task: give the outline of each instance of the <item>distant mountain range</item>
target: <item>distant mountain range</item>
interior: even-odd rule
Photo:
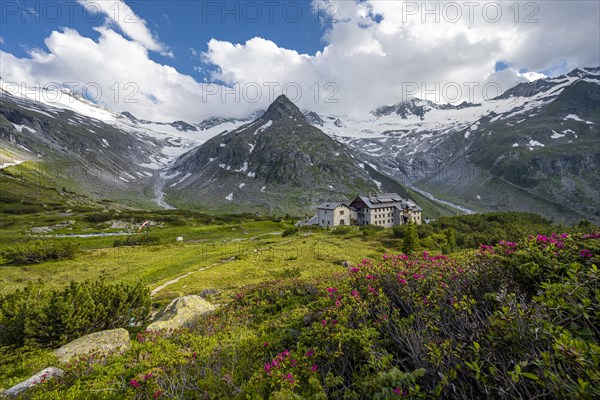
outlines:
[[[61,91],[58,101],[47,102],[43,99],[58,97],[27,93],[10,94],[0,87],[0,179],[10,179],[33,170],[67,165],[74,172],[50,177],[44,183],[80,193],[95,199],[109,199],[134,206],[191,207],[218,211],[305,212],[322,200],[344,200],[358,193],[393,190],[414,199],[433,215],[472,211],[532,211],[564,223],[585,219],[600,222],[599,170],[600,158],[600,68],[582,68],[559,77],[518,84],[496,98],[482,103],[440,104],[418,99],[381,107],[364,116],[318,114],[318,110],[301,111],[285,97],[279,97],[268,109],[239,120],[214,117],[198,123],[182,121],[164,123],[141,120],[129,113],[115,113],[68,91]]]

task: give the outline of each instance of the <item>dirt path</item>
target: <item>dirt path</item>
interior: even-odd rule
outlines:
[[[162,284],[151,291],[151,296],[154,296],[164,288],[176,283],[181,280],[198,272],[204,271],[210,268],[220,265],[228,263],[235,260],[237,258],[234,256],[224,260],[220,261],[204,267],[202,267],[197,270],[188,272],[178,277],[168,281]],[[263,236],[270,235],[281,234],[281,232],[273,232],[264,234],[251,238],[231,240],[227,242],[237,241],[235,242],[253,240],[259,238]],[[293,239],[273,245],[272,247],[280,246],[289,243],[293,241]],[[270,247],[266,248],[259,248],[255,250],[258,252],[268,250]]]

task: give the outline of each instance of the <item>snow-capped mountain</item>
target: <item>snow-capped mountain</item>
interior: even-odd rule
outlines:
[[[480,210],[494,210],[513,209],[532,210],[563,221],[577,218],[598,220],[600,215],[590,213],[598,211],[598,179],[587,175],[591,171],[598,171],[600,152],[600,102],[598,95],[600,76],[600,68],[583,68],[558,77],[519,84],[497,97],[479,104],[441,105],[417,99],[395,105],[382,107],[362,117],[339,115],[320,116],[323,131],[353,149],[357,157],[375,165],[383,172],[411,185]],[[538,171],[541,166],[558,169],[555,171]],[[553,181],[552,185],[548,185],[551,176]],[[495,189],[485,189],[486,185]]]
[[[260,111],[244,120],[210,118],[200,122],[157,122],[138,119],[133,114],[113,112],[67,90],[17,92],[0,81],[0,170],[25,162],[48,163],[69,162],[84,170],[100,170],[107,176],[95,182],[79,178],[80,188],[100,197],[110,196],[133,204],[155,202],[165,208],[164,191],[177,204],[198,205],[199,192],[217,196],[223,204],[262,202],[270,210],[275,204],[308,206],[322,197],[349,190],[352,185],[338,185],[351,169],[354,176],[372,175],[363,181],[380,186],[391,177],[430,198],[434,196],[459,205],[454,210],[511,210],[534,211],[558,221],[572,222],[581,219],[600,221],[599,179],[600,153],[600,68],[582,68],[558,77],[518,84],[496,98],[478,103],[440,104],[418,99],[380,107],[364,115],[320,115],[317,110],[300,111],[290,102],[276,102],[279,106]],[[348,165],[330,176],[331,169],[314,161],[340,157],[328,153],[332,148],[349,160]],[[284,171],[283,186],[268,192]],[[320,144],[306,152],[299,151],[308,142]],[[308,191],[306,186],[317,185],[318,191]],[[266,125],[282,118],[286,123]]]
[[[309,123],[301,111],[284,95],[275,100],[261,117],[232,131],[219,134],[201,146],[181,156],[165,176],[166,182],[165,191],[176,204],[196,204],[208,209],[230,211],[251,210],[300,212],[328,199],[344,201],[359,192],[377,191],[377,185],[345,146],[337,142]]]
[[[54,172],[47,178],[61,183],[62,187],[69,188],[96,198],[107,198],[138,204],[149,204],[153,201],[166,207],[162,200],[160,170],[164,169],[182,154],[200,145],[219,133],[237,128],[246,121],[229,119],[214,119],[196,124],[179,121],[164,123],[139,120],[129,113],[118,113],[93,103],[80,95],[65,89],[53,90],[30,88],[21,91],[0,81],[0,163],[3,169],[27,161],[45,172]],[[63,165],[68,165],[70,176],[64,176]],[[156,192],[155,199],[149,193]]]

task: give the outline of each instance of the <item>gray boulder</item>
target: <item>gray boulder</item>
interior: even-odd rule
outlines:
[[[124,352],[130,348],[130,341],[128,331],[122,328],[102,331],[90,334],[77,339],[69,343],[54,351],[55,356],[62,362],[67,363],[72,357],[84,355],[88,355],[93,353],[108,354],[116,352]]]
[[[215,306],[210,303],[201,297],[196,295],[190,295],[175,299],[161,312],[157,315],[152,323],[147,327],[146,331],[176,330],[182,328],[188,328],[199,317],[215,310]]]
[[[14,397],[18,396],[30,388],[34,387],[46,381],[47,380],[62,376],[64,373],[61,369],[54,367],[46,368],[28,379],[12,387],[3,393],[1,394],[6,397]]]

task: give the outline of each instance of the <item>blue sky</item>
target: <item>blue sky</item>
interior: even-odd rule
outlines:
[[[68,86],[77,91],[92,84],[102,95],[92,100],[116,111],[128,111],[141,118],[165,121],[180,119],[195,122],[212,116],[241,117],[266,106],[279,94],[286,94],[301,107],[322,113],[364,114],[382,105],[397,103],[413,96],[440,102],[481,101],[487,85],[495,85],[504,91],[516,83],[562,74],[576,67],[600,65],[600,1],[479,1],[474,8],[460,2],[380,0],[156,1],[89,0],[43,1],[19,1],[3,0],[0,4],[0,74],[3,83],[21,87],[52,84]],[[442,89],[448,85],[460,88],[460,97],[449,98]],[[474,82],[478,90],[470,90]]]
[[[242,43],[254,37],[261,37],[272,41],[283,47],[296,50],[301,53],[313,54],[322,49],[324,45],[322,37],[327,25],[326,20],[314,12],[309,1],[246,2],[238,1],[145,1],[126,1],[135,15],[121,11],[126,18],[134,20],[136,16],[146,21],[148,26],[172,52],[174,57],[170,58],[157,53],[150,53],[150,58],[161,63],[167,63],[181,72],[202,80],[207,76],[196,68],[202,64],[196,54],[206,51],[208,41],[214,38],[235,43]],[[77,30],[81,35],[97,40],[100,34],[92,29],[103,24],[105,16],[86,11],[82,5],[74,1],[64,2],[21,1],[4,3],[1,7],[3,13],[0,35],[3,39],[2,50],[19,57],[26,57],[28,50],[34,47],[45,48],[44,41],[53,31],[66,27]],[[211,70],[211,65],[203,65],[202,69]],[[62,3],[70,3],[66,7]],[[113,8],[114,13],[120,12]]]

